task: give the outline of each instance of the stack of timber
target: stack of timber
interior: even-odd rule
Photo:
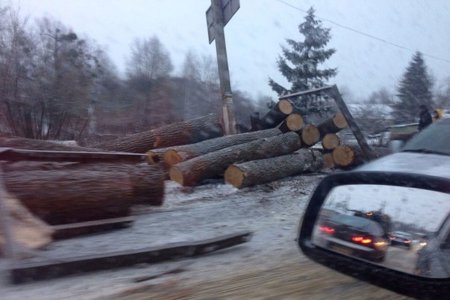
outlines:
[[[95,145],[93,147],[109,151],[119,151],[137,153],[145,153],[152,149],[195,143],[201,141],[221,136],[223,135],[223,130],[218,117],[215,115],[211,114],[206,116],[186,121],[171,124],[147,131],[123,137],[107,142]]]
[[[8,222],[8,228],[11,236],[10,237],[14,242],[14,249],[15,251],[19,250],[19,253],[13,253],[16,255],[20,254],[20,250],[33,249],[39,249],[49,244],[52,240],[53,229],[44,222],[35,216],[16,199],[15,197],[8,193],[3,193],[2,201],[7,212],[5,216],[8,220],[3,220]],[[7,254],[6,248],[7,239],[4,231],[0,229],[0,256]]]
[[[302,143],[298,134],[294,132],[282,134],[271,137],[255,140],[247,143],[236,145],[202,155],[179,163],[170,168],[170,176],[171,180],[175,181],[184,186],[194,186],[200,184],[205,179],[222,176],[228,166],[237,162],[243,162],[257,159],[261,159],[283,155],[291,153],[301,148]]]
[[[123,164],[87,164],[69,163],[62,167],[52,168],[46,163],[47,169],[37,167],[33,169],[26,165],[13,163],[5,166],[5,184],[7,191],[19,199],[29,211],[51,225],[72,223],[102,219],[122,217],[129,215],[131,206],[137,204],[161,205],[164,197],[164,178],[163,173],[159,168],[145,164],[141,165]]]
[[[308,149],[302,149],[297,152],[272,158],[258,160],[254,160],[242,163],[236,163],[229,166],[225,172],[224,178],[226,183],[230,184],[237,188],[242,188],[250,186],[269,182],[286,177],[301,174],[307,172],[314,172],[320,170],[323,164],[321,152]]]

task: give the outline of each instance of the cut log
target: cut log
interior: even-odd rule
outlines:
[[[285,133],[291,131],[299,131],[303,127],[304,123],[303,119],[301,115],[296,113],[293,113],[286,117],[286,118],[281,124],[279,128],[281,132]]]
[[[189,145],[185,145],[168,148],[165,152],[163,158],[165,163],[171,166],[183,161],[202,155],[219,150],[235,145],[237,145],[263,138],[271,137],[282,133],[276,128],[270,129],[257,131],[233,135],[216,138]]]
[[[49,244],[52,240],[52,235],[53,231],[51,227],[39,219],[31,213],[14,197],[10,193],[5,193],[5,197],[0,201],[4,201],[5,207],[10,217],[9,222],[12,240],[13,238],[15,245],[27,249],[39,249]],[[0,257],[5,251],[5,239],[2,231],[0,229]]]
[[[322,143],[321,143],[324,150],[332,150],[336,148],[340,143],[340,139],[339,138],[336,134],[332,133],[327,133],[329,134],[325,134],[322,139]]]
[[[333,159],[336,165],[340,167],[344,167],[347,168],[356,166],[364,162],[363,157],[363,155],[361,151],[358,147],[353,147],[346,145],[340,145],[335,148],[332,153]]]
[[[286,177],[301,174],[307,172],[314,172],[320,170],[322,167],[322,155],[319,151],[315,151],[307,149],[302,149],[295,153],[266,159],[256,160],[230,165],[225,172],[225,182],[232,185],[237,188],[241,188],[269,182]]]
[[[114,152],[105,152],[65,151],[43,150],[16,149],[10,148],[0,148],[0,160],[13,161],[39,161],[82,162],[111,162],[117,163],[121,162],[136,163],[146,161],[146,155],[134,153]]]
[[[286,115],[289,115],[293,113],[294,111],[294,106],[291,100],[287,99],[282,99],[277,103],[276,108],[279,112],[281,112]]]
[[[130,208],[133,204],[142,203],[154,205],[162,205],[164,190],[164,178],[161,171],[153,166],[145,165],[136,166],[132,165],[122,165],[104,164],[86,165],[80,164],[61,169],[45,170],[13,171],[11,165],[5,175],[5,185],[8,191],[17,197],[33,213],[48,223],[54,225],[128,216],[130,212]]]
[[[311,124],[309,124],[304,127],[301,131],[301,138],[304,145],[308,147],[313,145],[317,143],[320,139],[320,135],[319,131],[317,127]]]
[[[147,131],[116,139],[112,141],[96,145],[94,146],[97,148],[112,151],[119,151],[137,153],[145,153],[152,149],[194,143],[208,139],[218,137],[223,135],[223,130],[217,116],[211,114],[206,116],[191,120],[171,124]]]
[[[321,138],[322,137],[329,133],[336,133],[345,128],[348,126],[346,120],[344,116],[341,112],[337,112],[333,117],[325,121],[319,125],[317,127],[320,133]]]
[[[193,186],[198,184],[205,179],[221,176],[228,166],[234,163],[266,158],[288,154],[298,150],[301,146],[301,142],[297,133],[293,132],[257,140],[242,144],[233,146],[203,155],[180,163],[172,167],[169,173],[171,180],[175,181],[184,186]]]
[[[327,152],[329,153],[323,153],[323,169],[331,169],[335,167],[335,165],[333,157],[332,152]]]
[[[97,152],[102,150],[91,148],[82,147],[76,146],[70,146],[53,142],[42,140],[38,140],[23,138],[16,137],[14,138],[10,138],[0,137],[0,147],[9,148],[25,149],[36,150],[41,150],[64,151],[69,151],[92,152]]]

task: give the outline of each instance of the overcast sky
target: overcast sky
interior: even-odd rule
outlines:
[[[284,3],[306,10],[313,4],[318,16],[413,50],[418,50],[441,59],[434,59],[425,55],[425,61],[439,86],[450,74],[450,1],[446,0],[251,0],[241,0],[241,7],[226,27],[225,31],[232,84],[232,88],[243,90],[254,96],[265,95],[276,97],[267,84],[269,76],[283,83],[283,79],[277,70],[276,59],[286,38],[299,39],[298,24],[303,22],[305,13]],[[210,0],[9,0],[15,5],[20,5],[23,14],[33,17],[52,16],[79,33],[86,34],[105,47],[120,71],[124,71],[131,42],[136,38],[144,38],[157,35],[170,53],[177,73],[187,51],[191,49],[201,54],[215,55],[214,44],[208,44],[205,15],[206,10],[210,4]],[[336,25],[324,20],[323,25],[331,28],[332,39],[328,46],[336,48],[336,53],[325,65],[338,68],[338,75],[329,82],[348,87],[358,98],[365,97],[373,91],[382,87],[394,90],[413,54],[410,50],[398,48]]]

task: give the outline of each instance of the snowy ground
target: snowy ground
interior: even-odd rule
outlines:
[[[185,284],[201,284],[238,276],[247,272],[270,270],[291,261],[312,265],[299,251],[295,241],[300,219],[310,194],[323,175],[310,175],[293,177],[268,184],[239,190],[228,185],[213,183],[194,188],[184,188],[170,181],[166,181],[166,197],[164,206],[160,208],[140,208],[136,210],[137,220],[132,227],[104,234],[56,242],[32,260],[36,261],[46,258],[58,259],[59,258],[157,246],[172,242],[194,241],[249,229],[255,233],[250,242],[201,257],[152,265],[145,264],[117,270],[104,271],[14,286],[7,283],[5,272],[5,262],[0,262],[3,279],[0,285],[2,299],[91,299],[96,298],[109,299],[123,295],[124,291],[133,291],[142,285],[133,281],[138,277],[161,273],[172,268],[181,266],[185,271],[174,276],[167,276],[151,280],[150,284],[166,286],[168,290],[174,279]]]

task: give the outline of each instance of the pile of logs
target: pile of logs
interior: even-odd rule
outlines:
[[[305,124],[301,115],[295,111],[292,103],[285,99],[279,101],[277,105],[262,119],[267,121],[252,124],[261,130],[227,136],[213,138],[196,143],[153,149],[147,152],[149,164],[162,165],[167,170],[169,178],[184,186],[197,186],[207,179],[224,178],[225,182],[239,188],[260,184],[286,177],[338,166],[348,167],[359,162],[360,158],[360,153],[348,146],[341,145],[340,140],[336,133],[347,127],[347,122],[343,115],[338,112],[330,118],[319,124]],[[321,142],[321,149],[308,149],[317,144]]]

